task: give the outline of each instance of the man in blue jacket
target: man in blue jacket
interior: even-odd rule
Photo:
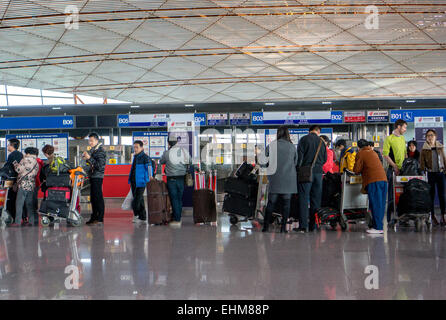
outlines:
[[[129,183],[131,186],[133,197],[132,206],[134,214],[133,222],[147,224],[147,219],[144,200],[144,196],[143,196],[146,186],[150,179],[152,179],[153,173],[152,162],[148,155],[144,152],[143,141],[138,140],[133,143],[134,152],[134,156],[129,177]]]

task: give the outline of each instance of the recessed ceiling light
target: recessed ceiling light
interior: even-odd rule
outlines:
[[[6,108],[0,108],[0,111],[8,111],[8,109]]]
[[[61,110],[61,107],[52,107],[53,110]]]
[[[417,101],[415,100],[406,100],[406,103],[414,103]]]
[[[332,104],[332,102],[330,101],[323,101],[322,104]]]
[[[138,105],[132,105],[134,106],[130,106],[130,108],[140,108],[140,106]]]
[[[185,104],[185,107],[194,107],[194,104]]]
[[[269,102],[264,104],[270,106],[275,105],[275,103],[273,102]]]

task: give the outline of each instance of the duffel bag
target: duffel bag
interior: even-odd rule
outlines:
[[[51,187],[71,187],[71,182],[70,175],[68,174],[61,174],[59,175],[51,174],[47,176],[46,181],[46,185],[48,188]]]
[[[233,177],[230,177],[225,180],[224,185],[224,193],[236,194],[244,198],[249,199],[257,199],[258,183],[256,182],[251,182],[241,179]]]
[[[227,213],[237,214],[242,216],[249,217],[254,217],[256,208],[256,201],[251,200],[240,197],[236,195],[226,194],[224,200],[223,207],[223,211]]]
[[[430,195],[430,185],[426,182],[419,179],[411,179],[404,187],[403,194],[400,196],[397,207],[399,216],[407,213],[414,214],[418,213],[423,214],[430,211],[432,206],[432,201]]]

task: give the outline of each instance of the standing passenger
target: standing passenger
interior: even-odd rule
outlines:
[[[418,161],[419,163],[420,159],[420,153],[417,149],[417,142],[414,140],[412,140],[407,143],[407,154],[408,158],[412,158]]]
[[[388,162],[389,166],[387,170],[388,188],[388,202],[387,219],[389,223],[391,217],[391,213],[393,210],[393,172],[395,175],[399,175],[400,170],[405,159],[407,154],[406,148],[406,144],[404,136],[403,136],[407,129],[407,122],[401,119],[400,119],[395,122],[394,127],[395,128],[391,135],[390,135],[385,139],[383,149],[383,158]]]
[[[153,172],[152,167],[152,162],[148,155],[144,151],[143,142],[139,140],[136,140],[133,145],[135,155],[132,162],[131,170],[129,176],[129,183],[131,186],[132,195],[133,195],[132,207],[134,214],[133,222],[135,223],[140,222],[147,225],[147,219],[144,200],[144,196],[143,195],[147,184],[152,177]]]
[[[21,223],[24,204],[26,205],[27,211],[30,217],[31,224],[27,222],[23,222],[22,226],[34,224],[38,223],[37,213],[34,209],[33,202],[33,197],[35,186],[35,179],[38,172],[39,165],[36,159],[37,155],[34,148],[30,147],[25,149],[25,156],[19,163],[15,160],[13,164],[17,173],[18,173],[17,182],[18,187],[16,203],[16,213],[15,222],[9,226],[14,227],[18,227]]]
[[[373,234],[383,234],[383,222],[385,211],[387,187],[387,179],[385,171],[381,162],[377,154],[366,140],[362,139],[358,141],[358,146],[360,150],[357,154],[353,171],[357,174],[362,174],[362,181],[363,189],[368,193],[370,209],[371,209],[373,220],[373,228],[368,229],[366,233]]]
[[[298,164],[299,168],[305,166],[311,166],[315,159],[315,164],[312,170],[312,181],[308,183],[298,183],[299,207],[299,212],[300,216],[299,221],[300,227],[293,230],[301,233],[312,232],[315,227],[315,214],[320,207],[322,195],[322,178],[323,172],[322,167],[327,160],[327,154],[323,140],[319,137],[321,129],[318,125],[314,125],[310,127],[310,133],[302,138],[299,143],[297,151],[298,153]],[[310,201],[310,210],[309,212],[308,205]]]
[[[88,175],[90,179],[90,194],[92,210],[92,214],[90,220],[85,224],[92,225],[96,225],[94,224],[102,225],[104,217],[105,207],[102,188],[106,161],[106,154],[102,146],[102,143],[99,143],[99,136],[95,133],[90,133],[89,138],[90,152],[83,152],[83,159],[86,160],[88,167],[89,165]]]
[[[181,147],[177,145],[177,138],[170,136],[168,142],[170,149],[164,152],[160,160],[160,164],[166,164],[166,168],[165,170],[167,178],[167,185],[173,211],[173,218],[175,220],[170,223],[171,226],[181,226],[181,225],[184,185],[184,180],[187,173],[187,168],[190,163],[190,157],[188,152]]]
[[[272,212],[281,198],[283,206],[282,215],[282,223],[280,233],[287,233],[286,228],[286,224],[288,220],[290,208],[291,196],[297,193],[297,175],[296,171],[297,161],[297,152],[295,147],[292,143],[290,137],[287,127],[282,126],[277,129],[277,139],[271,142],[266,151],[266,157],[269,157],[268,167],[273,171],[268,174],[269,188],[268,202],[262,232],[267,232],[269,228],[269,224],[272,217]]]
[[[3,168],[7,169],[11,173],[13,178],[17,177],[17,173],[13,164],[15,161],[19,163],[23,158],[23,154],[18,150],[20,145],[20,141],[15,138],[8,140],[7,150],[9,154]],[[17,196],[17,192],[14,191],[11,187],[8,192],[7,209],[8,213],[11,215],[12,219],[15,219],[16,213],[16,207],[15,205]]]
[[[441,225],[445,225],[445,193],[444,174],[446,166],[446,159],[444,151],[444,147],[440,142],[436,140],[437,134],[435,130],[431,129],[426,132],[426,141],[423,146],[420,158],[420,170],[428,172],[428,182],[430,186],[430,193],[432,201],[431,215],[433,224],[438,225],[438,221],[435,216],[435,207],[434,203],[435,197],[435,190],[436,188],[440,204],[441,216]]]

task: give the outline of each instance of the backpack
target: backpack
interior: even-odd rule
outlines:
[[[340,161],[340,171],[342,174],[346,168],[348,170],[352,172],[355,164],[357,151],[353,151],[352,147],[349,147],[345,152],[341,160]]]
[[[397,208],[399,216],[409,213],[414,214],[418,213],[423,214],[430,211],[432,206],[432,201],[430,195],[430,185],[426,182],[419,179],[411,179],[404,187],[403,194],[400,196]]]
[[[406,158],[403,163],[400,173],[400,175],[405,176],[416,176],[420,175],[420,171],[419,164],[417,160],[413,158]]]
[[[69,171],[71,168],[68,164],[65,159],[59,156],[55,156],[53,160],[49,165],[49,169],[50,173],[59,175],[61,173],[69,173]]]

